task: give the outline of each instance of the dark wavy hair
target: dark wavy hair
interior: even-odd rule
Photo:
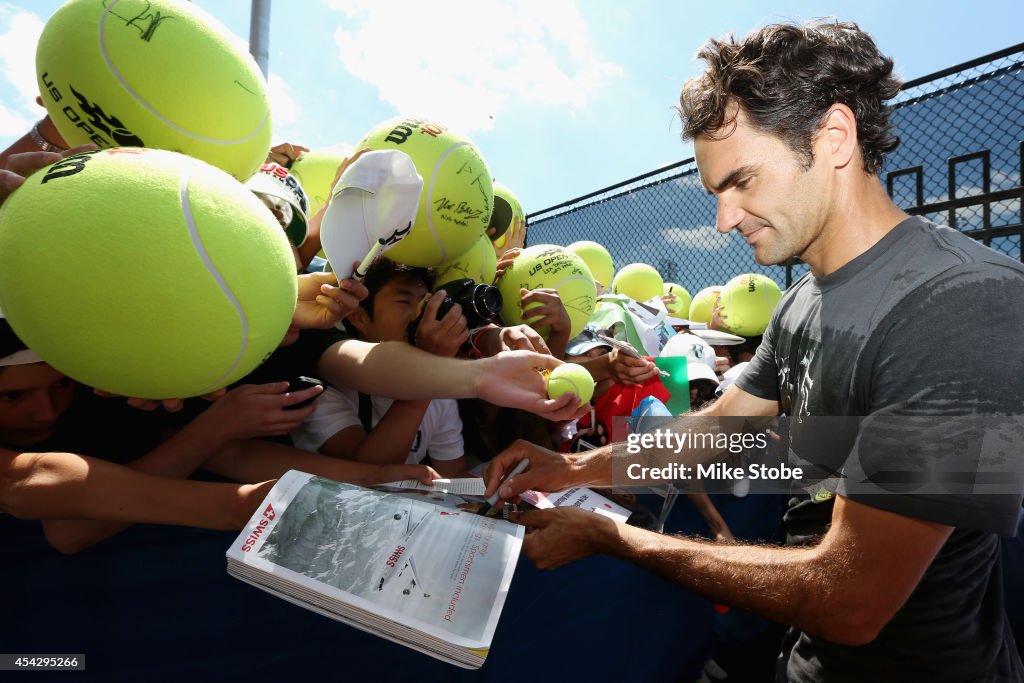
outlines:
[[[710,40],[696,55],[707,63],[706,72],[687,81],[681,90],[679,111],[683,124],[683,139],[701,136],[716,140],[730,136],[736,127],[734,103],[739,105],[755,128],[784,140],[804,161],[805,169],[813,164],[812,141],[831,106],[837,103],[848,105],[855,115],[859,145],[865,172],[879,174],[886,154],[900,145],[889,120],[891,109],[885,102],[898,94],[902,81],[893,75],[893,60],[881,54],[871,36],[852,23],[829,19],[802,24],[773,24],[756,31],[737,43],[732,35]]]

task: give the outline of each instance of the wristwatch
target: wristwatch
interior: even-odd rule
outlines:
[[[32,140],[42,151],[51,152],[61,152],[66,151],[66,148],[48,142],[41,134],[39,130],[39,124],[43,121],[41,120],[35,123],[29,133]]]

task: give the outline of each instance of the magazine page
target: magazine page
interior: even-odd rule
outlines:
[[[572,506],[597,513],[623,523],[630,517],[631,511],[588,488],[572,488],[564,491],[549,493],[545,493],[529,490],[520,494],[521,499],[539,509],[548,509],[556,507],[567,507]]]
[[[388,494],[291,471],[274,486],[266,503],[228,551],[228,557],[313,591],[466,648],[488,648],[506,596],[522,542],[523,527],[418,500]]]

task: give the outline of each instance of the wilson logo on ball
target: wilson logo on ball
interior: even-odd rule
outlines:
[[[68,177],[76,174],[84,170],[86,162],[94,155],[98,153],[98,150],[80,153],[67,158],[55,164],[49,168],[39,184],[45,184],[52,180]]]

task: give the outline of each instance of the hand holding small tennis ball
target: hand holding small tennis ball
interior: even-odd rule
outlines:
[[[581,406],[589,402],[593,396],[595,384],[592,375],[582,366],[575,363],[565,363],[551,371],[547,379],[547,390],[549,398],[556,399],[569,392],[575,393],[579,398]]]

